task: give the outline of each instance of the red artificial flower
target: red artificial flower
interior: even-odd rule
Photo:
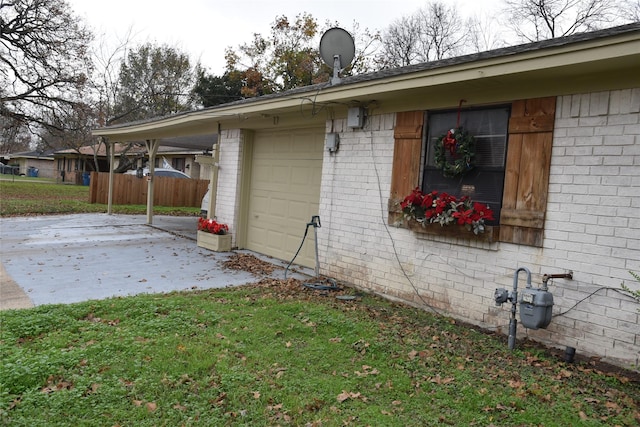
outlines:
[[[445,225],[456,222],[459,225],[463,225],[477,234],[484,231],[484,226],[485,220],[494,220],[493,212],[489,206],[478,202],[474,202],[467,196],[456,197],[443,192],[433,191],[424,195],[420,189],[416,187],[409,195],[405,197],[401,204],[405,216],[415,219],[423,224],[432,223],[438,223],[441,225]]]
[[[480,219],[489,220],[489,221],[494,220],[493,213],[492,209],[487,205],[478,202],[474,202],[473,206],[473,210],[477,212],[480,216]]]
[[[469,209],[467,210],[463,210],[454,212],[452,215],[455,218],[457,218],[457,224],[461,225],[466,224],[471,224],[473,221],[473,209]]]
[[[214,234],[221,235],[227,234],[229,229],[227,225],[218,222],[212,219],[198,218],[198,230],[203,231]]]

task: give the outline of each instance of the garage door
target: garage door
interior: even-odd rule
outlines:
[[[273,132],[256,132],[253,147],[247,234],[247,248],[286,261],[291,261],[301,242],[307,225],[313,215],[318,215],[324,140],[324,128],[318,129],[292,130]],[[306,241],[294,263],[315,268],[315,248],[313,228],[310,227]]]

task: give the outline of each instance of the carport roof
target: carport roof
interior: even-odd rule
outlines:
[[[218,137],[217,133],[208,133],[210,134],[205,134],[186,136],[180,136],[161,139],[161,146],[166,146],[183,148],[187,149],[210,150],[215,143],[216,145]]]

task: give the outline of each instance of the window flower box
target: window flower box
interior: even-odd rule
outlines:
[[[442,226],[438,224],[428,224],[420,223],[413,219],[402,218],[399,222],[395,222],[394,225],[400,228],[405,228],[417,233],[428,235],[470,240],[489,243],[497,242],[499,235],[499,226],[485,226],[485,232],[478,234],[471,232],[463,225],[451,224],[453,225]]]
[[[395,226],[409,229],[415,232],[426,234],[492,243],[499,240],[499,227],[485,225],[485,220],[493,220],[493,213],[488,206],[476,203],[465,197],[459,199],[453,196],[435,191],[425,194],[417,188],[401,201],[389,201],[389,223]]]

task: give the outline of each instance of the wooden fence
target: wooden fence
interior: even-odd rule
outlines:
[[[200,207],[202,199],[207,190],[209,181],[205,180],[163,177],[154,177],[154,199],[153,204],[157,206],[180,207]],[[114,174],[113,205],[146,205],[147,201],[148,187],[147,177],[139,178],[135,175],[121,174]],[[109,173],[100,173],[92,172],[90,178],[90,203],[108,204]]]

